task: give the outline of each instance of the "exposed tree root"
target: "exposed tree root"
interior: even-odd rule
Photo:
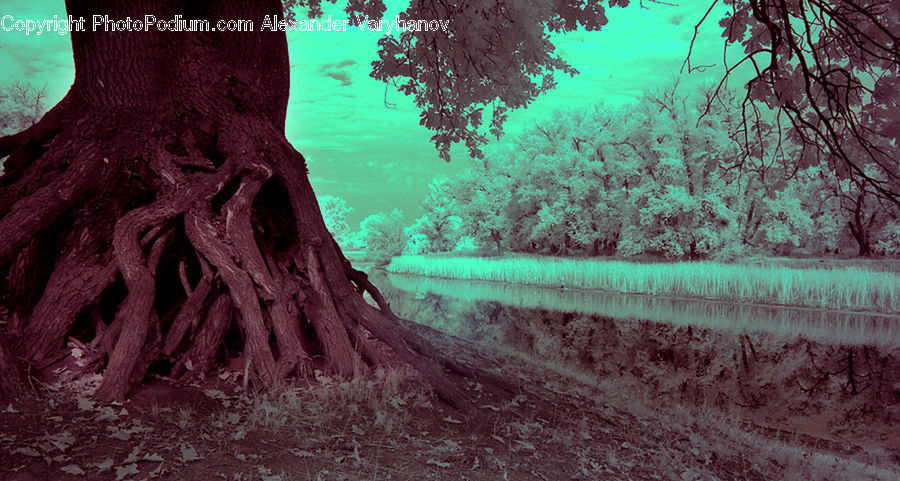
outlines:
[[[13,336],[12,353],[39,371],[64,355],[68,338],[88,349],[92,367],[103,371],[103,381],[95,396],[104,401],[119,400],[153,368],[159,375],[197,377],[233,358],[240,358],[257,387],[272,387],[291,375],[326,368],[342,376],[355,376],[371,366],[403,361],[417,369],[443,399],[456,406],[466,405],[466,395],[449,373],[480,379],[513,391],[503,380],[432,348],[435,332],[416,328],[394,315],[376,287],[347,261],[324,225],[300,155],[288,144],[278,126],[257,117],[236,115],[195,134],[160,129],[155,117],[122,132],[105,129],[81,137],[52,118],[14,139],[1,139],[0,148],[20,152],[22,143],[52,135],[51,147],[38,158],[21,161],[26,167],[0,182],[0,197],[27,193],[0,213],[0,266],[9,272],[7,303],[14,311],[6,332]],[[0,359],[16,364],[0,342]],[[85,145],[80,139],[103,138],[103,143]],[[101,149],[106,144],[131,146],[126,149]],[[367,304],[364,294],[374,299],[378,307]],[[194,138],[207,138],[202,148]],[[4,392],[22,393],[3,386]]]
[[[0,334],[0,399],[5,398],[16,399],[20,400],[29,397],[30,393],[27,387],[26,381],[18,362],[11,350],[7,341],[6,336]]]

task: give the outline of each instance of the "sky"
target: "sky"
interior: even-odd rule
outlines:
[[[430,181],[436,176],[451,176],[467,167],[465,149],[453,149],[451,163],[440,160],[430,139],[431,132],[419,125],[419,114],[410,98],[369,77],[381,32],[361,32],[352,28],[345,32],[288,32],[291,73],[291,93],[288,107],[286,133],[289,140],[308,160],[312,185],[318,195],[335,195],[345,199],[354,210],[349,220],[354,227],[368,214],[400,208],[409,222],[422,213],[417,204],[424,198]],[[637,101],[644,91],[667,86],[678,76],[688,51],[695,27],[712,0],[682,0],[675,6],[648,2],[642,9],[636,1],[628,7],[607,9],[608,24],[598,32],[580,31],[552,37],[559,54],[580,72],[574,79],[557,73],[558,87],[534,101],[528,108],[512,112],[504,130],[507,136],[520,132],[559,109],[578,108],[596,103],[623,104]],[[0,85],[24,80],[47,89],[48,107],[63,97],[75,77],[69,36],[51,32],[39,36],[0,29]],[[723,40],[717,22],[724,10],[716,9],[701,28],[692,55],[692,64],[712,66],[704,71],[681,75],[680,88],[692,90],[721,79],[723,72]],[[0,0],[0,17],[42,20],[66,16],[63,0],[36,0],[27,2]],[[391,18],[409,3],[389,0],[386,18]],[[344,18],[339,7],[324,11],[336,18]],[[733,47],[729,53],[730,63],[739,52]]]

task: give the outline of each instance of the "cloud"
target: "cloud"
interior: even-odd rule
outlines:
[[[350,86],[354,83],[350,79],[348,74],[343,71],[338,72],[328,71],[323,74],[327,77],[337,80],[341,82],[341,86]]]
[[[326,77],[339,81],[341,87],[351,86],[353,83],[348,72],[347,68],[358,65],[356,61],[352,59],[346,59],[337,63],[329,63],[322,65],[319,71]]]

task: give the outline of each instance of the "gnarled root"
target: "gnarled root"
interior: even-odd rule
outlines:
[[[325,228],[300,155],[291,148],[280,131],[259,118],[234,116],[215,127],[216,140],[202,150],[186,135],[159,130],[158,124],[140,125],[125,135],[140,142],[108,139],[132,147],[101,155],[96,147],[69,145],[55,138],[62,151],[47,151],[48,158],[64,154],[69,166],[53,174],[46,185],[30,188],[37,175],[24,168],[17,180],[0,188],[0,199],[10,192],[30,192],[0,215],[0,265],[28,282],[11,281],[9,295],[19,320],[10,329],[15,354],[40,370],[64,354],[67,339],[73,337],[89,349],[93,365],[103,369],[103,381],[95,396],[102,400],[119,400],[151,369],[168,376],[199,376],[230,358],[240,357],[258,387],[274,386],[290,375],[324,367],[344,376],[353,376],[372,365],[403,361],[417,369],[443,399],[456,406],[466,405],[465,393],[449,374],[475,377],[512,390],[503,380],[433,348],[435,333],[398,319],[366,275],[352,267]],[[49,257],[51,267],[27,277],[26,269]],[[367,292],[379,306],[371,306],[362,298]],[[88,155],[76,161],[72,156],[75,149]],[[38,289],[24,289],[24,284],[37,284]],[[26,302],[27,292],[37,299]],[[209,131],[195,136],[209,138]],[[57,137],[68,135],[64,127]],[[48,162],[37,158],[34,165]]]

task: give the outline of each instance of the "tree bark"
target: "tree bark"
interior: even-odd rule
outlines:
[[[494,242],[498,252],[498,256],[502,257],[503,255],[503,251],[501,241],[502,240],[500,234],[495,230],[491,230],[491,237]]]
[[[444,370],[477,376],[485,373],[442,355],[391,313],[386,303],[376,310],[362,300],[364,291],[379,299],[378,291],[351,267],[327,231],[309,181],[303,157],[291,147],[283,135],[290,77],[285,33],[260,30],[264,17],[282,14],[279,0],[181,2],[174,0],[68,0],[68,14],[90,20],[97,13],[111,18],[207,19],[213,27],[220,20],[252,20],[256,29],[244,32],[100,31],[72,32],[76,79],[65,99],[30,130],[0,140],[0,156],[10,154],[9,168],[0,179],[0,269],[9,271],[8,303],[19,320],[8,328],[12,349],[0,351],[0,373],[20,372],[16,357],[41,367],[64,355],[67,336],[78,336],[97,351],[90,354],[103,366],[103,381],[95,396],[102,401],[122,400],[151,364],[173,366],[165,375],[196,375],[214,368],[223,356],[240,356],[249,367],[253,383],[270,388],[320,358],[339,375],[354,375],[373,363],[399,358],[415,366],[446,401],[459,406],[466,401]],[[3,376],[21,387],[22,376]],[[234,327],[240,336],[225,336]]]
[[[26,380],[21,370],[18,362],[15,358],[9,347],[6,337],[0,333],[0,399],[7,399],[20,400],[28,397],[29,393],[27,386]]]
[[[859,186],[860,191],[853,205],[853,216],[852,220],[848,221],[848,226],[859,247],[858,256],[863,257],[869,257],[872,255],[870,231],[877,215],[877,211],[872,213],[868,220],[865,217],[865,204],[866,196],[865,183]]]

